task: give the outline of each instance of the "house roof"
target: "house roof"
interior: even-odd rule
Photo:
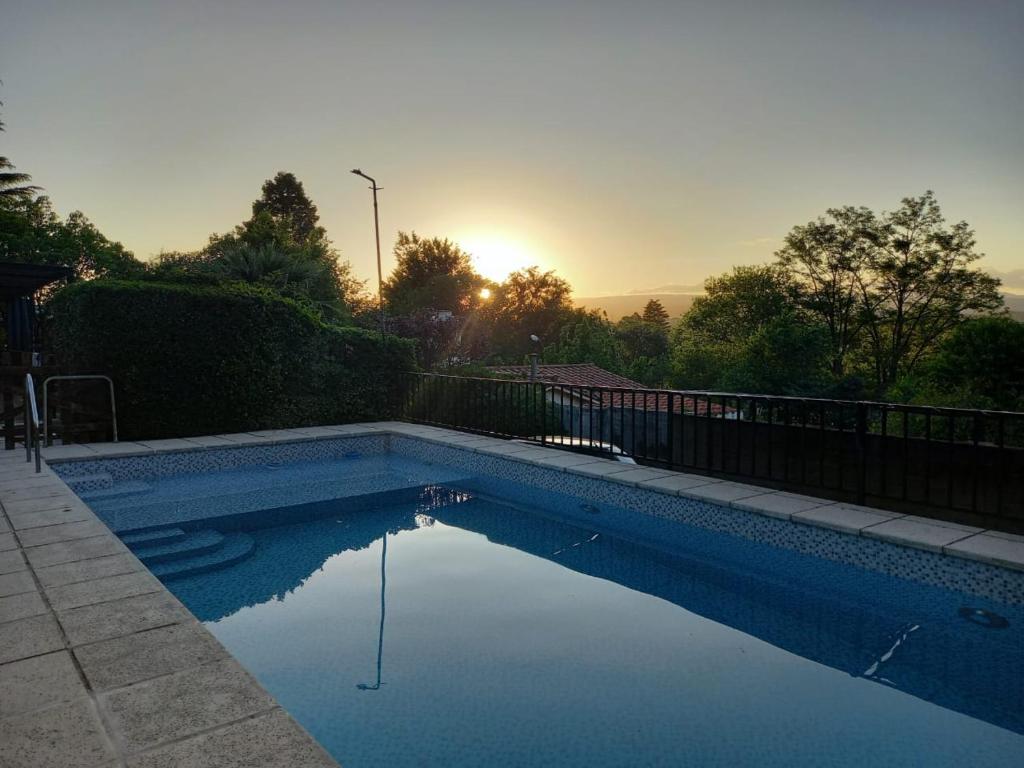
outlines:
[[[542,364],[537,366],[537,381],[548,384],[565,386],[550,388],[593,403],[599,407],[632,408],[639,410],[681,413],[707,415],[708,401],[691,395],[673,394],[663,391],[648,390],[643,384],[606,370],[592,363],[573,364]],[[531,369],[530,365],[500,365],[487,368],[499,376],[523,380],[529,380]],[[589,392],[586,387],[639,390],[635,392],[607,391]],[[717,402],[711,402],[710,407],[712,416],[722,415],[722,405]],[[582,391],[572,391],[573,387],[584,387]],[[726,411],[733,411],[733,407],[727,406]]]
[[[616,387],[632,389],[641,389],[645,386],[640,383],[606,370],[592,363],[581,363],[577,364],[541,364],[537,366],[537,380],[546,383],[553,383],[599,387]],[[529,379],[531,370],[530,365],[502,365],[488,367],[491,371],[502,376],[507,376],[525,380]]]

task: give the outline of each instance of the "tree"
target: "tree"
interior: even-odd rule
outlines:
[[[27,182],[31,181],[31,175],[15,171],[15,167],[7,157],[0,156],[0,202],[13,200],[20,201],[31,199],[40,188],[36,186],[28,185]],[[4,123],[0,120],[0,132],[4,131]]]
[[[884,215],[878,227],[867,235],[871,240],[866,269],[858,274],[865,330],[871,353],[877,387],[881,393],[901,376],[911,374],[944,335],[974,313],[993,311],[1002,305],[998,279],[970,266],[982,256],[975,251],[974,233],[963,221],[947,227],[933,193],[929,191],[917,198],[905,198],[900,209]]]
[[[518,363],[528,353],[537,349],[530,336],[536,336],[544,343],[549,343],[558,337],[560,327],[572,316],[571,286],[552,271],[543,272],[536,265],[510,274],[492,293],[492,298],[485,310],[485,317],[491,329],[492,352],[503,360]]]
[[[488,283],[473,268],[469,254],[448,239],[436,238],[422,238],[415,232],[399,232],[393,253],[396,259],[396,266],[383,287],[385,299],[390,313],[394,315],[410,314],[422,309],[447,309],[459,315],[472,310],[481,304],[480,292]]]
[[[658,299],[651,299],[645,306],[642,314],[642,318],[645,322],[658,327],[667,333],[670,329],[670,319],[667,311]]]
[[[1020,411],[1024,409],[1024,324],[1004,315],[970,318],[959,325],[943,338],[933,355],[922,364],[920,374],[906,378],[899,383],[896,391],[905,399],[928,404]]]
[[[0,261],[62,265],[70,268],[72,280],[97,278],[106,276],[127,277],[139,274],[145,268],[122,244],[108,240],[82,212],[74,211],[65,219],[61,219],[53,209],[49,199],[44,196],[33,199],[10,200],[0,207]]]
[[[784,271],[776,266],[737,267],[730,273],[705,281],[706,295],[697,299],[673,331],[671,373],[676,386],[691,389],[717,389],[773,394],[818,395],[827,384],[825,376],[828,358],[827,335],[821,326],[803,313],[794,300],[793,285]]]
[[[828,209],[826,216],[794,228],[786,237],[783,248],[776,253],[779,263],[797,283],[797,301],[809,314],[819,319],[828,330],[830,347],[830,368],[834,378],[841,379],[845,375],[848,356],[859,340],[864,321],[861,302],[860,277],[867,267],[878,222],[870,209],[849,207]]]
[[[543,357],[545,362],[554,363],[592,363],[607,370],[618,373],[623,373],[624,357],[614,324],[609,321],[606,315],[596,310],[586,310],[581,308],[573,311],[559,327],[557,338],[553,343],[544,347]]]
[[[303,185],[293,173],[281,171],[262,185],[262,196],[252,204],[253,220],[265,213],[269,215],[273,221],[285,224],[296,241],[302,243],[317,235],[319,217],[317,208],[305,193]]]
[[[623,360],[621,373],[648,386],[663,386],[669,371],[668,361],[669,341],[666,321],[665,327],[635,314],[621,319],[614,329]]]
[[[301,183],[290,173],[281,172],[263,184],[263,195],[253,203],[253,216],[224,235],[212,235],[206,248],[194,257],[177,259],[166,271],[170,274],[259,275],[257,282],[273,286],[284,295],[304,301],[325,320],[350,322],[352,306],[361,303],[364,284],[352,277],[350,264],[341,261],[322,227],[317,225],[318,217],[316,207],[306,196]],[[290,267],[281,266],[284,259],[293,262]],[[277,265],[271,270],[276,276],[270,278],[271,261]],[[302,280],[285,278],[301,274]]]
[[[26,183],[32,180],[29,174],[15,171],[15,166],[5,157],[0,156],[0,200],[23,200],[32,197],[41,188]]]

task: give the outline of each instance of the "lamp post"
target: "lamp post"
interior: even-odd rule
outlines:
[[[382,273],[380,249],[379,221],[378,212],[377,192],[382,188],[377,186],[375,179],[356,168],[350,172],[371,182],[371,186],[373,201],[375,233],[378,280],[378,289],[380,316],[381,333],[385,333],[385,316],[384,303],[382,289]]]

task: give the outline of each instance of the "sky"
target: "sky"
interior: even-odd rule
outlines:
[[[146,259],[164,250],[193,250],[247,218],[263,181],[281,170],[295,172],[316,204],[329,236],[360,278],[376,279],[370,192],[349,170],[357,166],[378,179],[385,272],[393,265],[391,247],[398,229],[451,238],[467,247],[489,278],[534,263],[568,278],[579,296],[594,296],[697,283],[734,265],[768,261],[788,230],[842,204],[894,209],[903,197],[934,189],[948,219],[966,220],[976,229],[984,266],[1024,289],[1024,2],[992,0],[623,2],[535,0],[373,2],[249,0],[245,2],[64,2],[0,0],[0,97],[7,129],[0,137],[0,151],[44,188],[61,214],[80,208],[109,236]]]

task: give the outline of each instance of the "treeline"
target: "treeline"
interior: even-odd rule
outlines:
[[[885,214],[852,207],[829,209],[823,217],[792,229],[771,264],[739,267],[705,282],[705,292],[675,324],[656,300],[642,312],[612,323],[603,312],[574,307],[569,283],[551,271],[530,266],[495,284],[475,272],[471,255],[449,239],[399,232],[394,248],[395,267],[383,285],[388,333],[415,340],[417,361],[422,368],[462,369],[494,363],[522,363],[528,353],[539,353],[545,362],[591,362],[650,386],[848,398],[873,398],[936,404],[1024,410],[1024,327],[1003,312],[998,280],[979,269],[974,235],[966,223],[947,224],[932,193],[928,192]],[[29,178],[0,156],[0,260],[67,265],[76,280],[106,277],[192,286],[241,286],[293,301],[326,325],[379,329],[378,302],[352,274],[321,228],[317,209],[294,174],[281,172],[265,183],[248,219],[194,252],[164,253],[149,263],[138,260],[119,243],[108,239],[79,211],[62,220]]]
[[[672,325],[661,303],[652,300],[642,312],[612,323],[603,312],[572,307],[570,286],[555,274],[533,268],[514,273],[502,284],[491,284],[473,270],[471,257],[449,240],[400,234],[395,250],[396,267],[384,288],[393,331],[417,340],[423,367],[449,367],[467,363],[522,362],[526,352],[540,352],[545,362],[591,362],[650,386],[849,399],[873,398],[941,405],[1024,410],[1024,326],[1005,313],[998,280],[979,268],[974,234],[965,222],[947,224],[933,193],[904,199],[896,210],[877,214],[865,208],[830,208],[823,217],[792,229],[771,264],[739,267],[705,282],[705,293]],[[455,317],[441,319],[438,309],[449,309]]]

